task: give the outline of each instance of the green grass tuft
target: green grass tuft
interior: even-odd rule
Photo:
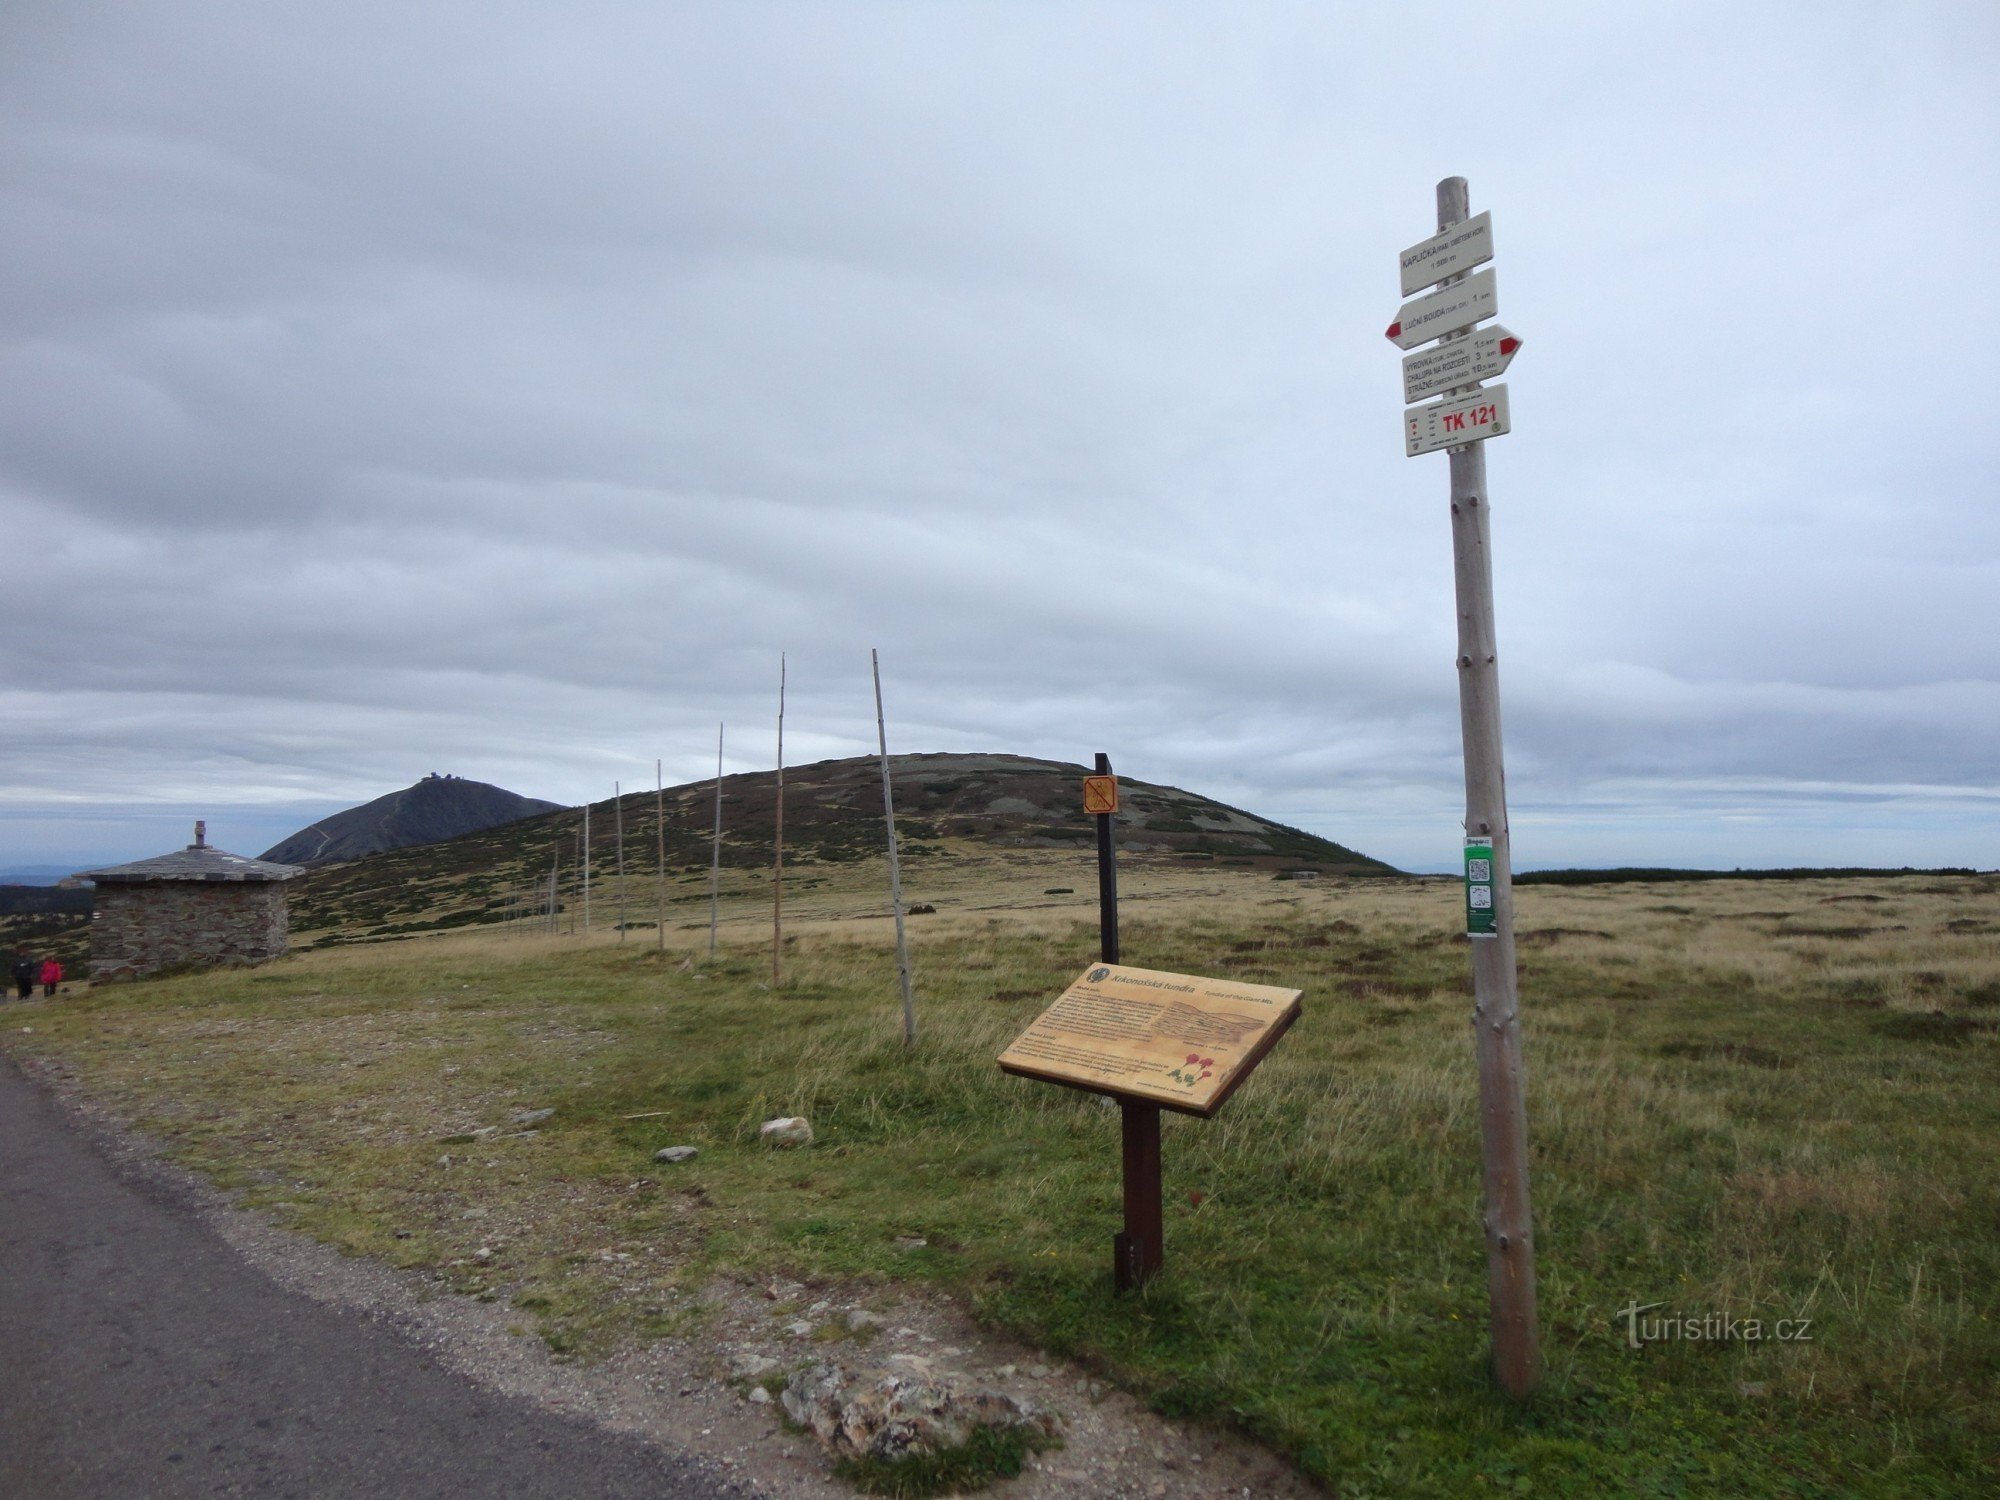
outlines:
[[[1031,1454],[1062,1446],[1060,1441],[1030,1427],[978,1427],[963,1445],[934,1453],[914,1454],[896,1461],[867,1458],[842,1458],[835,1464],[835,1474],[866,1494],[889,1496],[904,1500],[981,1490],[997,1479],[1017,1477]]]

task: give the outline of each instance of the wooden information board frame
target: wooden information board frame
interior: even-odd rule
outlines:
[[[1004,1072],[1205,1118],[1214,1116],[1299,1016],[1303,991],[1099,963],[1092,965],[997,1058]]]

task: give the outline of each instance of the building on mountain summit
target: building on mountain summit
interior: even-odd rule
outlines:
[[[175,853],[80,874],[96,886],[91,934],[91,978],[93,983],[140,978],[164,971],[183,971],[259,963],[285,954],[288,943],[288,914],[284,882],[304,873],[303,867],[258,860],[222,851],[206,844],[205,822],[195,822],[195,842]]]

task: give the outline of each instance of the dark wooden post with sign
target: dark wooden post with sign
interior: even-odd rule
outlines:
[[[1114,1237],[1114,1283],[1121,1293],[1139,1288],[1162,1268],[1164,1257],[1160,1106],[1124,1097],[1121,1101],[1124,1231]],[[1096,815],[1100,905],[1100,959],[1106,964],[1120,964],[1114,827],[1118,790],[1107,753],[1096,754],[1094,775],[1085,781],[1085,805]]]
[[[1085,808],[1096,813],[1100,912],[1100,960],[1106,963],[1120,963],[1115,851],[1113,821],[1117,807],[1117,790],[1108,755],[1100,751],[1095,758],[1095,774],[1085,780]]]

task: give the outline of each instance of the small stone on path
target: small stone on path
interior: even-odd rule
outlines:
[[[811,1125],[805,1117],[778,1117],[765,1122],[760,1128],[760,1138],[767,1145],[776,1147],[811,1144],[814,1138]]]
[[[678,1145],[662,1149],[654,1154],[653,1161],[664,1163],[679,1163],[694,1159],[698,1154],[698,1149],[691,1145]]]

